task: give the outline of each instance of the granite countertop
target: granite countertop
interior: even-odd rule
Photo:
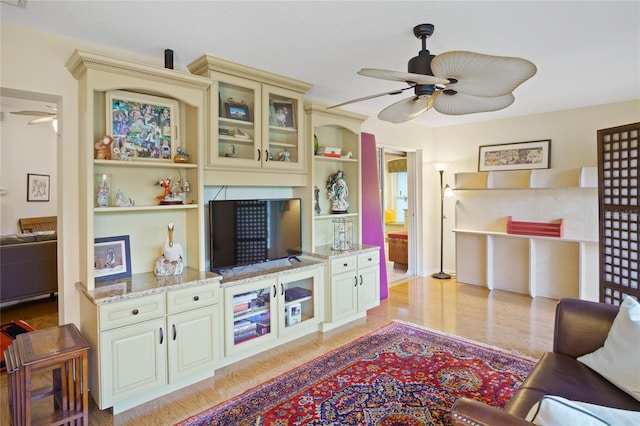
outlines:
[[[197,270],[192,268],[186,267],[181,275],[177,276],[172,276],[158,277],[152,272],[135,274],[130,277],[96,283],[95,290],[87,290],[86,285],[80,282],[76,283],[76,288],[80,290],[84,295],[96,305],[116,302],[159,293],[163,293],[169,290],[173,290],[222,281],[222,276],[211,272]]]
[[[325,245],[327,246],[316,247],[314,252],[305,253],[305,255],[314,257],[322,259],[330,259],[342,257],[369,251],[376,251],[380,249],[380,247],[375,245],[355,245],[352,249],[348,250],[342,250],[338,251],[331,248],[331,245]]]
[[[221,283],[222,288],[238,285],[258,279],[268,278],[275,276],[279,273],[298,272],[316,268],[323,267],[324,263],[319,260],[315,260],[303,257],[298,260],[292,259],[284,259],[250,265],[231,268],[225,271],[220,272],[223,277]]]

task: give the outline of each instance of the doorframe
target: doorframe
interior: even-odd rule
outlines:
[[[376,146],[379,158],[379,173],[382,178],[380,182],[382,219],[383,227],[384,225],[384,204],[385,200],[384,163],[384,150],[403,153],[407,154],[408,206],[408,214],[407,233],[411,236],[408,240],[408,263],[407,276],[417,276],[424,267],[422,252],[423,244],[423,235],[422,231],[423,227],[422,192],[419,187],[422,180],[422,150],[381,143],[377,143]]]

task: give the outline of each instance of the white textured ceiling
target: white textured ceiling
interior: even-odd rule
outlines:
[[[206,54],[313,83],[307,99],[325,106],[351,99],[404,87],[403,83],[379,80],[357,75],[359,68],[370,67],[406,71],[407,61],[420,50],[420,41],[413,36],[412,28],[419,23],[434,23],[435,32],[426,45],[432,54],[461,50],[504,56],[518,56],[531,60],[538,68],[537,75],[515,90],[516,103],[502,111],[462,116],[445,116],[432,110],[415,119],[414,123],[433,127],[630,100],[640,98],[640,1],[493,1],[175,1],[28,1],[25,9],[4,3],[0,5],[0,18],[5,21],[133,52],[163,61],[165,47],[175,51],[176,68],[186,69],[186,64]],[[410,94],[384,97],[350,105],[344,109],[373,116],[386,106]]]

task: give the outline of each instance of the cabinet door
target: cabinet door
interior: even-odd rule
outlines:
[[[331,282],[331,314],[327,321],[331,322],[335,322],[341,319],[346,318],[357,313],[358,309],[358,283],[356,271],[333,275]]]
[[[271,169],[292,170],[302,170],[305,163],[305,146],[303,142],[304,134],[303,130],[304,116],[302,96],[299,92],[267,85],[263,85],[262,101],[263,117],[263,167]]]
[[[262,115],[261,106],[261,84],[255,81],[226,75],[214,75],[213,78],[217,80],[218,97],[211,102],[218,102],[217,108],[212,108],[211,127],[212,140],[210,144],[209,155],[209,164],[218,166],[250,168],[260,168],[264,156],[262,149],[262,128],[260,124]],[[218,111],[217,117],[213,111]]]
[[[231,287],[225,288],[224,318],[225,338],[225,354],[229,355],[257,347],[265,342],[277,338],[277,312],[276,308],[277,302],[277,281],[274,277]]]
[[[283,274],[279,276],[278,289],[278,301],[283,308],[279,309],[281,314],[278,321],[278,329],[281,335],[290,330],[294,330],[304,325],[317,324],[322,321],[323,315],[321,310],[321,306],[320,276],[319,269],[312,271],[306,271],[288,274]]]
[[[129,326],[123,327],[100,333],[100,373],[102,390],[101,394],[102,400],[101,406],[110,407],[116,402],[131,398],[161,386],[167,384],[167,363],[165,319],[159,318]]]
[[[167,322],[169,381],[171,383],[188,376],[207,370],[213,371],[218,357],[218,331],[220,327],[218,319],[219,305],[209,306],[169,316]]]
[[[380,304],[379,289],[379,266],[369,266],[371,267],[361,268],[358,271],[358,311],[364,311],[377,306]]]

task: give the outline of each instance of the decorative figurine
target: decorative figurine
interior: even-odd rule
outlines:
[[[97,207],[107,207],[109,203],[110,181],[112,180],[108,174],[99,174],[98,177],[99,180],[97,192]]]
[[[314,186],[314,192],[315,204],[315,208],[314,206],[316,216],[320,215],[321,211],[321,209],[319,203],[319,193],[320,191],[318,187],[316,186]]]
[[[290,152],[289,152],[285,149],[279,153],[279,161],[286,162],[290,162]]]
[[[156,276],[164,276],[181,275],[183,271],[183,250],[180,244],[173,241],[174,224],[170,222],[167,227],[168,232],[166,240],[162,248],[162,254],[156,261],[154,271]]]
[[[177,147],[177,152],[174,156],[174,162],[177,163],[188,163],[189,159],[189,154],[185,151],[180,147],[181,146]]]
[[[105,135],[95,143],[94,147],[95,149],[95,159],[100,159],[111,160],[111,146],[114,140],[110,135]]]
[[[118,190],[116,194],[116,202],[115,206],[118,207],[130,207],[135,206],[135,201],[132,199],[127,197],[126,198],[124,193],[120,190]]]
[[[332,213],[339,214],[347,213],[349,205],[346,200],[349,194],[344,172],[339,169],[337,172],[329,176],[327,183],[328,197],[332,203]]]
[[[162,186],[164,191],[163,194],[156,196],[161,205],[165,205],[184,204],[182,195],[190,191],[190,186],[186,178],[183,178],[175,180],[172,176],[167,178],[162,178],[155,182],[155,185]]]

